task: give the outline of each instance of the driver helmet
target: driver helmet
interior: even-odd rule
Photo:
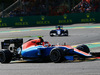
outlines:
[[[44,43],[44,46],[48,47],[49,46],[50,46],[48,42],[46,40]]]

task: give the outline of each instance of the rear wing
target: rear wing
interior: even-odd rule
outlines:
[[[14,44],[14,47],[18,48],[19,47],[23,44],[23,39],[22,38],[20,39],[9,39],[5,40],[2,42],[1,43],[1,49],[8,49],[10,45],[10,44]]]

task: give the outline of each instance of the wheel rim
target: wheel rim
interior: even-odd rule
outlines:
[[[51,60],[56,62],[60,60],[61,56],[59,51],[52,51],[51,55],[50,56]]]

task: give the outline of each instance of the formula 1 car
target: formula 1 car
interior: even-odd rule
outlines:
[[[53,45],[49,44],[49,42],[43,40],[42,37],[39,37],[39,39],[31,39],[27,41],[24,43],[23,44],[23,39],[13,39],[3,40],[5,41],[1,42],[1,46],[2,50],[0,50],[0,62],[3,63],[10,63],[10,61],[12,61],[13,59],[13,61],[22,59],[25,60],[29,59],[36,60],[36,59],[38,60],[42,59],[43,61],[48,60],[46,61],[51,61],[55,63],[59,63],[65,60],[72,60],[76,59],[76,57],[79,59],[83,60],[84,59],[92,57],[91,53],[90,55],[90,51],[89,49],[86,45],[82,45],[78,46],[75,48],[72,47],[68,45]],[[15,46],[10,46],[13,44]]]
[[[68,36],[68,30],[63,30],[63,26],[59,26],[58,24],[58,27],[57,25],[55,30],[51,30],[50,33],[49,33],[51,37],[54,36]]]

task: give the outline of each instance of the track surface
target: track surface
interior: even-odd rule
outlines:
[[[0,42],[5,39],[16,38],[14,37],[20,38],[24,38],[24,42],[31,38],[36,39],[34,38],[38,38],[34,36],[42,35],[45,41],[49,41],[52,44],[56,44],[58,43],[63,44],[64,42],[70,45],[85,44],[89,43],[100,42],[100,29],[99,27],[100,24],[79,24],[75,25],[64,26],[65,28],[68,27],[68,32],[69,30],[69,36],[67,37],[51,37],[49,36],[49,32],[50,30],[54,28],[54,26],[46,27],[44,28],[46,28],[44,31],[43,28],[45,27],[40,27],[18,28],[1,28],[0,31],[1,31],[0,34]],[[100,75],[100,61],[98,60],[94,61],[90,61],[80,62],[76,62],[60,63],[54,64],[56,63],[20,63],[16,62],[18,63],[13,62],[9,64],[0,64],[0,75]],[[91,48],[91,51],[99,51],[100,45],[99,47],[93,48]],[[86,27],[87,26],[99,26],[97,29],[97,27],[91,28]],[[73,29],[69,28],[69,27],[74,27]],[[80,26],[85,26],[85,29],[84,27],[80,27]],[[49,30],[48,29],[49,27],[51,29]],[[30,29],[35,29],[33,30]],[[24,31],[21,31],[22,30]],[[7,32],[4,32],[5,31]]]

